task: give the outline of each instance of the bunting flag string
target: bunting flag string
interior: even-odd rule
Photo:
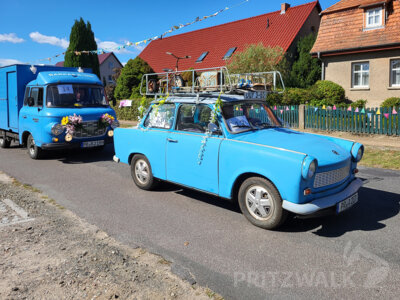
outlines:
[[[205,20],[216,16],[225,11],[235,8],[244,4],[251,0],[243,0],[243,1],[232,6],[223,8],[212,14],[205,16],[201,17],[197,17],[191,22],[186,23],[172,26],[169,30],[165,31],[163,34],[146,39],[141,41],[133,42],[127,41],[124,45],[116,47],[110,48],[103,48],[95,50],[90,50],[74,51],[75,55],[90,54],[95,54],[99,55],[105,53],[123,49],[134,46],[138,46],[142,44],[156,40],[161,39],[167,35],[175,31]],[[36,60],[31,62],[27,62],[27,64],[38,63],[38,62],[47,61],[51,62],[54,59],[66,54],[67,51],[45,58]]]
[[[397,112],[395,108],[393,107],[392,115],[393,113],[394,115],[398,113]]]

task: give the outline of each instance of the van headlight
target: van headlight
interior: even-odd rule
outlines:
[[[318,164],[317,160],[310,156],[305,156],[307,157],[303,160],[302,169],[302,177],[305,179],[309,179],[313,177],[317,169]]]
[[[354,143],[351,150],[351,154],[353,159],[353,161],[358,162],[362,159],[364,151],[364,146],[362,144],[358,143]]]
[[[114,129],[120,126],[120,125],[119,121],[115,120],[114,120],[111,125],[111,128]]]
[[[51,133],[56,136],[61,135],[64,131],[64,127],[60,124],[56,123],[58,124],[54,124],[51,129]]]

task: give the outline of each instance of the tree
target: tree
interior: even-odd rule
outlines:
[[[292,70],[291,70],[288,84],[293,87],[306,88],[311,86],[321,78],[321,67],[320,63],[318,59],[311,56],[310,51],[315,43],[316,37],[315,33],[301,38],[297,45],[297,60],[293,63]]]
[[[227,66],[230,73],[252,73],[256,72],[279,71],[284,71],[285,67],[287,63],[283,49],[279,47],[264,47],[262,43],[257,44],[253,44],[246,47],[244,51],[234,54],[229,60]]]
[[[74,67],[91,68],[94,74],[96,74],[100,79],[99,63],[97,54],[84,54],[76,55],[74,51],[86,51],[97,50],[97,43],[96,43],[93,31],[92,31],[90,22],[85,23],[81,17],[80,20],[75,20],[75,22],[71,29],[69,46],[66,52],[65,56],[64,67]]]
[[[147,73],[154,73],[150,66],[142,59],[139,56],[134,59],[130,59],[121,71],[120,75],[118,78],[117,83],[114,94],[115,98],[119,100],[122,99],[134,98],[140,96],[139,90],[142,76]]]

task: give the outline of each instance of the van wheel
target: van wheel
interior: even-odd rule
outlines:
[[[151,166],[149,162],[145,156],[138,154],[133,157],[131,164],[131,175],[136,185],[140,188],[144,190],[152,190],[157,186],[158,182],[153,176]]]
[[[35,142],[32,135],[29,135],[27,140],[27,144],[28,152],[29,156],[33,159],[40,159],[42,155],[42,150],[40,147],[36,146]]]
[[[11,143],[11,140],[10,140],[3,136],[0,136],[0,147],[3,148],[9,148]]]
[[[261,177],[252,177],[245,180],[240,187],[238,195],[238,200],[240,208],[243,214],[252,224],[265,229],[273,229],[278,227],[286,220],[287,212],[282,207],[282,200],[278,191],[271,182]]]

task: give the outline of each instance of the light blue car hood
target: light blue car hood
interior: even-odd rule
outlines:
[[[351,159],[351,153],[350,153],[353,142],[340,139],[330,138],[312,134],[299,132],[290,129],[282,128],[271,128],[250,132],[236,135],[233,139],[252,143],[275,147],[298,152],[317,158],[319,167],[339,163]]]

